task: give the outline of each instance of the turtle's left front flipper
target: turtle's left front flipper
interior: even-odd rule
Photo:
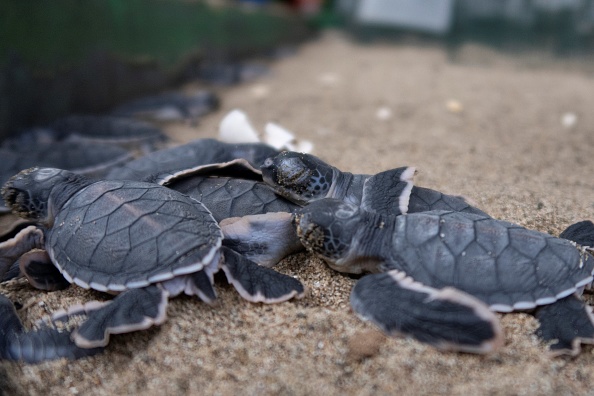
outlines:
[[[504,339],[497,316],[489,310],[485,304],[470,295],[453,288],[435,289],[413,281],[402,272],[392,271],[380,274],[368,275],[357,282],[351,294],[351,307],[362,319],[371,321],[389,335],[399,334],[413,337],[418,340],[432,345],[442,350],[451,350],[476,353],[487,353],[495,350],[504,344]]]
[[[77,347],[70,337],[70,332],[57,330],[52,328],[43,328],[38,330],[26,331],[25,330],[17,314],[11,301],[5,297],[0,295],[0,359],[23,361],[27,363],[35,363],[62,358],[75,359],[96,354],[102,350],[101,348],[85,349]]]
[[[577,295],[573,294],[554,303],[537,308],[534,316],[540,321],[540,326],[535,333],[545,341],[557,341],[551,345],[550,348],[553,355],[566,355],[577,356],[580,352],[582,343],[594,344],[594,318],[592,314],[592,308],[586,305]]]
[[[269,268],[263,267],[247,259],[229,248],[223,247],[222,249],[224,257],[222,268],[225,273],[228,280],[235,288],[243,298],[251,302],[276,303],[286,301],[294,297],[299,298],[303,297],[305,289],[302,283],[298,280],[290,276],[279,273]]]

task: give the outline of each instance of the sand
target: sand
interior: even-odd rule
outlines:
[[[275,121],[315,144],[315,154],[346,171],[371,173],[408,164],[418,168],[417,185],[465,196],[493,216],[556,235],[568,225],[582,219],[594,219],[594,162],[591,145],[594,134],[594,78],[581,72],[559,68],[528,67],[495,52],[496,63],[452,63],[443,49],[433,45],[383,44],[360,46],[337,34],[329,34],[300,48],[296,56],[275,62],[269,77],[222,92],[222,109],[208,116],[195,128],[178,123],[167,128],[178,142],[200,137],[216,137],[218,121],[231,109],[240,108],[248,113],[259,130],[267,121]],[[0,362],[0,386],[6,394],[55,395],[78,394],[133,394],[156,395],[212,394],[355,395],[400,394],[592,394],[594,350],[587,345],[577,358],[550,358],[546,346],[532,334],[539,324],[528,314],[500,315],[507,343],[500,351],[488,356],[437,352],[432,348],[409,339],[387,338],[349,312],[348,296],[355,280],[327,268],[320,260],[303,253],[288,258],[277,267],[279,271],[298,277],[310,289],[307,298],[271,306],[247,303],[224,282],[218,284],[219,303],[213,308],[193,298],[172,299],[166,324],[147,331],[113,337],[105,353],[73,362],[61,360],[34,365]],[[26,324],[63,307],[104,296],[72,287],[62,292],[40,293],[21,281],[0,285],[0,292],[29,307],[20,312]],[[563,126],[561,120],[566,112],[577,116],[574,126]]]

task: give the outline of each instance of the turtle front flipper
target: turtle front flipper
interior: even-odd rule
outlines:
[[[368,178],[364,183],[361,207],[367,211],[376,213],[398,215],[407,213],[411,191],[413,187],[413,178],[416,171],[414,167],[403,167],[382,172]]]
[[[85,310],[87,318],[73,333],[73,338],[77,346],[85,348],[105,347],[109,342],[110,334],[121,334],[146,329],[154,325],[162,324],[166,318],[166,309],[168,301],[167,292],[159,286],[152,285],[147,287],[138,289],[130,289],[116,296],[112,301],[101,304],[97,304],[96,308]]]
[[[232,218],[221,220],[220,225],[224,235],[223,245],[232,249],[258,264],[269,267],[274,265],[288,255],[304,249],[298,237],[293,222],[293,214],[284,212],[273,212],[259,215],[251,215],[238,218]]]
[[[70,284],[61,274],[57,267],[55,267],[46,251],[41,249],[34,249],[24,254],[18,261],[20,271],[27,279],[31,285],[40,290],[51,291],[66,289]]]
[[[5,275],[22,255],[31,250],[36,248],[40,249],[43,248],[44,238],[43,231],[35,226],[29,226],[22,230],[14,237],[1,243],[0,244],[0,279],[3,279]]]
[[[251,302],[276,303],[286,301],[294,297],[299,298],[303,297],[305,290],[303,284],[298,280],[290,276],[279,273],[269,268],[263,267],[247,259],[231,249],[223,247],[224,260],[222,266],[228,280],[235,288],[243,298]]]
[[[594,318],[592,314],[592,308],[587,305],[576,295],[574,294],[545,306],[538,307],[535,313],[535,317],[539,320],[540,326],[535,333],[545,341],[557,341],[550,345],[551,353],[556,356],[559,355],[566,355],[577,356],[580,352],[582,343],[594,344]]]
[[[475,214],[487,217],[491,217],[481,210],[471,205],[461,196],[448,195],[432,189],[414,186],[411,191],[410,194],[408,209],[408,213],[413,213],[437,210],[443,210]]]
[[[62,358],[75,359],[95,354],[101,351],[101,348],[86,349],[78,348],[71,339],[69,332],[50,328],[44,328],[32,331],[26,331],[17,314],[11,301],[5,297],[0,295],[0,334],[2,338],[0,340],[0,359],[23,361],[27,363],[36,363],[44,361]]]
[[[558,237],[566,239],[573,241],[582,246],[594,247],[594,222],[586,220],[571,225],[564,230]]]
[[[371,321],[389,335],[402,334],[432,345],[441,350],[451,350],[476,353],[487,353],[495,350],[504,344],[504,339],[497,316],[489,310],[485,304],[470,295],[453,288],[434,289],[413,281],[402,272],[390,271],[382,274],[368,275],[359,280],[353,289],[350,300],[352,308],[362,319]]]

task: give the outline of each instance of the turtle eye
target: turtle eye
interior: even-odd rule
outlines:
[[[263,166],[268,168],[273,166],[274,162],[272,158],[268,158],[264,161]]]

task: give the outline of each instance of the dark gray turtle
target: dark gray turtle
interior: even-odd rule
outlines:
[[[409,335],[440,348],[482,353],[494,350],[504,342],[497,318],[492,312],[506,312],[535,309],[541,324],[538,334],[548,341],[557,340],[551,347],[555,352],[578,354],[580,342],[593,343],[594,327],[590,309],[578,297],[579,291],[593,280],[594,258],[586,249],[570,241],[477,214],[446,211],[433,211],[397,216],[382,215],[365,211],[356,205],[333,199],[323,199],[298,210],[295,219],[298,234],[306,248],[319,256],[337,271],[351,273],[380,272],[358,280],[351,294],[351,306],[360,316],[373,322],[388,334],[399,333]],[[594,233],[590,232],[589,240],[594,243]]]
[[[245,159],[237,159],[226,163],[203,165],[192,168],[151,176],[145,180],[157,183],[185,194],[203,203],[211,212],[216,221],[220,222],[225,236],[222,244],[237,251],[249,259],[255,258],[260,265],[273,266],[283,257],[303,249],[292,225],[292,213],[300,206],[274,193],[271,188],[262,181],[260,171],[254,168]],[[236,230],[235,222],[241,224],[245,218],[250,218],[249,233],[250,239],[244,236],[240,239],[234,238],[235,233],[225,234],[227,227]],[[262,243],[251,237],[270,234],[283,236],[278,243]],[[265,215],[260,222],[258,216]]]
[[[188,96],[178,92],[168,92],[157,95],[139,98],[121,105],[111,113],[116,116],[133,117],[138,117],[160,121],[185,120],[189,120],[195,122],[204,115],[215,110],[219,107],[219,100],[217,96],[210,91],[200,90]]]
[[[415,186],[411,183],[416,170],[411,167],[403,167],[381,172],[375,175],[354,174],[347,172],[343,172],[312,155],[293,152],[282,152],[275,157],[267,159],[261,168],[264,181],[270,185],[277,193],[293,201],[302,205],[324,198],[335,198],[359,205],[365,210],[378,213],[395,215],[433,210],[448,210],[485,215],[483,211],[471,206],[461,197],[448,195],[430,189]]]
[[[112,168],[130,161],[133,157],[130,152],[120,147],[102,144],[83,142],[51,142],[28,145],[16,145],[16,141],[12,141],[6,148],[0,148],[0,156],[2,160],[0,164],[0,185],[4,184],[9,178],[20,171],[34,166],[49,167],[64,169],[91,177],[102,177]],[[0,202],[0,212],[7,212],[8,208],[4,206],[3,202]]]
[[[49,128],[54,131],[58,140],[81,141],[96,143],[117,145],[132,150],[139,151],[145,153],[152,151],[167,139],[160,129],[146,122],[126,117],[83,115],[73,115],[58,120],[51,124]]]
[[[187,170],[194,169],[199,166],[211,164],[220,164],[240,158],[246,159],[252,166],[259,167],[266,158],[278,154],[277,150],[265,144],[257,143],[231,144],[218,141],[214,139],[200,139],[175,147],[159,150],[127,163],[118,168],[113,169],[105,178],[121,180],[145,180],[154,175],[164,174],[170,171]]]
[[[108,342],[109,335],[144,329],[164,321],[168,298],[181,294],[196,295],[208,303],[216,298],[212,283],[214,273],[222,268],[230,282],[245,299],[255,302],[275,303],[302,296],[304,291],[302,284],[293,278],[259,266],[226,247],[221,246],[222,232],[210,212],[199,202],[179,192],[151,183],[128,181],[95,181],[67,171],[48,168],[34,168],[20,173],[9,180],[2,189],[3,198],[16,214],[37,222],[38,226],[27,227],[10,240],[0,244],[0,278],[18,259],[20,268],[33,286],[46,290],[58,289],[63,278],[84,288],[119,294],[109,302],[88,304],[81,308],[59,314],[55,320],[67,319],[74,315],[83,314],[87,319],[73,331],[71,349],[104,347]],[[6,359],[38,360],[35,350],[20,355],[13,348],[20,348],[21,343],[11,344],[10,340],[19,339],[20,334],[4,333],[4,342],[11,345],[1,351]],[[42,359],[63,356],[45,354]],[[41,337],[47,341],[52,337]]]
[[[374,175],[354,174],[343,172],[312,155],[294,152],[283,152],[274,157],[266,159],[261,167],[262,178],[276,193],[301,206],[326,198],[336,198],[359,206],[364,210],[380,214],[397,215],[440,209],[444,209],[487,216],[484,212],[469,205],[463,198],[444,194],[435,190],[414,186],[413,179],[416,170],[412,167],[403,167],[385,171]],[[250,259],[268,266],[280,261],[287,253],[296,251],[300,243],[290,224],[292,217],[284,216],[255,215],[221,222],[226,241],[238,251],[248,252]],[[260,246],[267,254],[260,257],[252,246]],[[285,230],[284,238],[272,238],[278,234],[278,230]]]

